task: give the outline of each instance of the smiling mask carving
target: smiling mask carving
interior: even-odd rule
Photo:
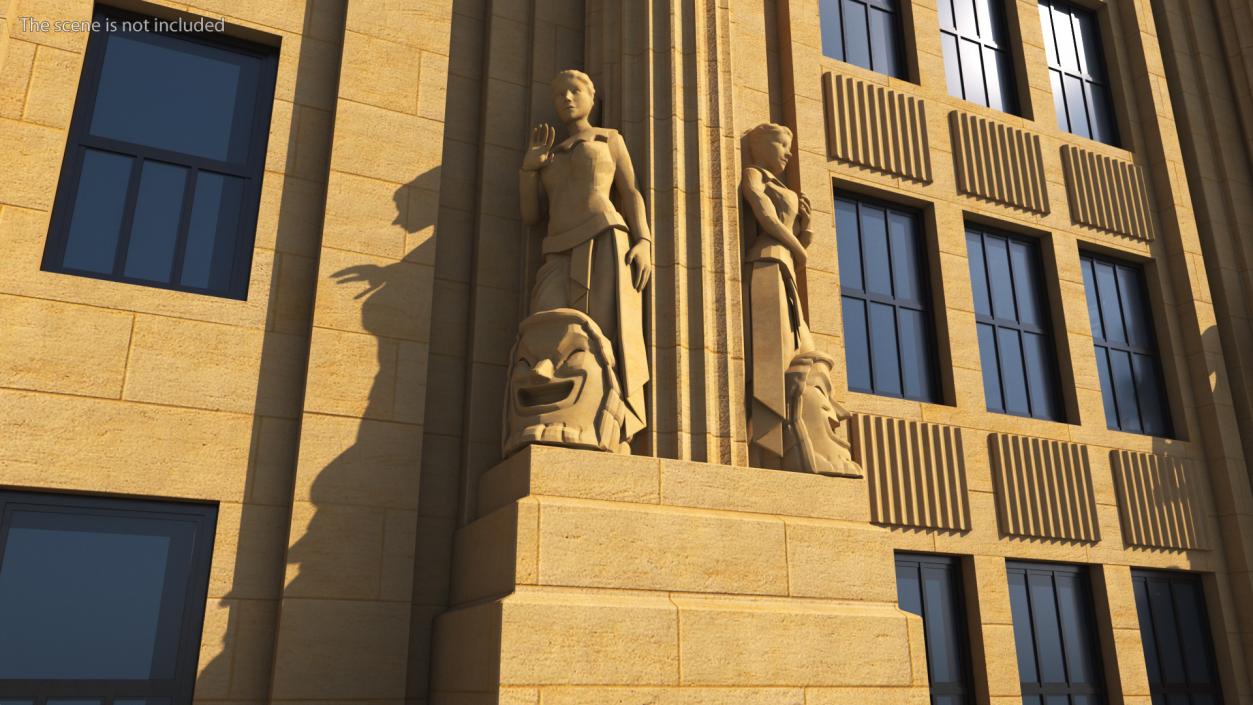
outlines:
[[[852,459],[848,442],[841,437],[838,427],[851,416],[833,397],[831,375],[833,360],[824,354],[808,350],[793,357],[786,374],[788,418],[784,426],[784,467],[817,474],[862,477],[861,469]]]
[[[560,308],[533,314],[520,324],[518,340],[513,350],[505,417],[504,454],[509,454],[531,443],[558,445],[624,453],[630,452],[623,435],[626,410],[614,370],[614,358],[611,344],[591,318],[575,309]]]

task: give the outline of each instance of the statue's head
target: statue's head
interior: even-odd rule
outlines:
[[[849,444],[840,437],[838,429],[841,423],[850,417],[849,413],[833,399],[831,373],[834,361],[829,357],[816,351],[800,352],[792,360],[785,376],[788,418],[785,427],[785,466],[802,471],[824,474],[861,476],[861,471],[851,456]]]
[[[792,131],[788,127],[772,123],[763,123],[751,129],[746,135],[751,159],[753,164],[764,169],[777,176],[783,172],[789,162],[793,137]]]
[[[505,412],[504,451],[506,455],[532,442],[626,453],[623,430],[627,411],[615,372],[612,345],[592,319],[577,310],[561,308],[534,313],[520,324],[518,339],[512,352]]]
[[[589,116],[594,105],[595,89],[591,79],[585,72],[569,69],[560,72],[554,77],[550,85],[556,114],[563,124],[568,124]]]

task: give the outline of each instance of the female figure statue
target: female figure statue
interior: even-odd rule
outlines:
[[[790,157],[793,133],[785,126],[767,123],[759,125],[747,133],[748,161],[742,173],[741,192],[753,215],[757,226],[755,235],[746,233],[745,274],[750,359],[749,370],[751,393],[750,424],[750,461],[755,467],[782,468],[784,453],[784,426],[788,416],[788,399],[785,374],[797,352],[814,350],[814,345],[805,319],[797,283],[797,270],[803,270],[806,263],[806,249],[814,237],[809,227],[810,209],[808,198],[788,188],[780,179]]]
[[[652,277],[652,242],[643,199],[637,188],[632,162],[623,139],[615,130],[591,126],[588,118],[594,103],[594,87],[589,76],[577,70],[560,71],[551,84],[555,109],[568,135],[558,143],[554,128],[544,123],[533,128],[519,176],[522,219],[531,226],[548,217],[547,231],[541,245],[544,257],[530,299],[529,314],[564,308],[585,313],[614,345],[615,368],[627,411],[623,432],[627,441],[646,425],[644,387],[650,376],[643,332],[643,292]],[[610,199],[614,190],[622,209],[621,214]]]

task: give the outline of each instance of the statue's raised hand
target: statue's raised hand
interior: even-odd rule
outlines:
[[[525,154],[521,168],[525,171],[538,171],[547,165],[552,159],[551,150],[555,142],[556,130],[546,123],[535,126],[531,133],[528,148]]]

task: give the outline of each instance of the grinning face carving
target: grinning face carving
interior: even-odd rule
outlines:
[[[508,454],[530,443],[543,443],[627,453],[622,434],[625,408],[621,400],[610,343],[588,316],[572,309],[555,309],[534,314],[523,321],[513,353],[506,404],[504,453]]]
[[[786,375],[788,395],[788,421],[785,427],[785,466],[803,471],[831,475],[862,476],[861,468],[852,460],[849,444],[839,435],[839,425],[851,415],[834,400],[830,375],[833,363],[829,357],[817,352],[801,352],[793,358]]]

